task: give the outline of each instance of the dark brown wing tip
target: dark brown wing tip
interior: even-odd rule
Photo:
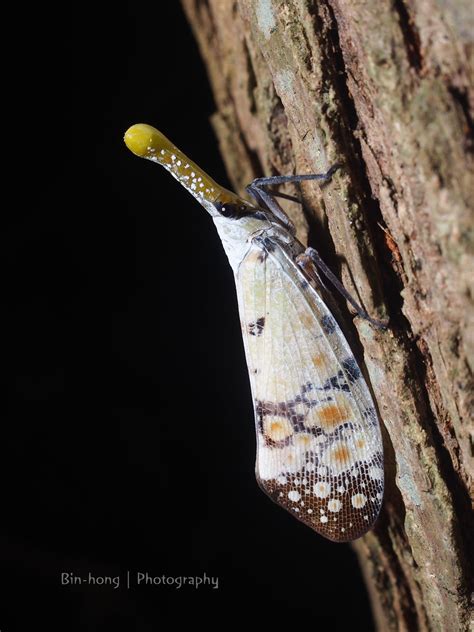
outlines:
[[[376,510],[368,510],[366,514],[361,514],[355,518],[354,516],[347,518],[342,522],[333,515],[322,514],[321,510],[323,506],[323,501],[319,504],[315,503],[311,506],[311,514],[301,510],[304,508],[296,507],[291,503],[285,500],[285,493],[280,487],[273,485],[274,481],[263,481],[256,472],[256,479],[258,484],[261,489],[275,504],[284,509],[294,517],[320,535],[335,543],[346,543],[354,541],[362,537],[372,529],[378,517],[380,509],[380,505]]]

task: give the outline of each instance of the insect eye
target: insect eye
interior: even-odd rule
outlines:
[[[237,219],[249,214],[249,206],[245,204],[238,204],[230,202],[224,203],[217,202],[215,205],[217,209],[221,216],[228,218]]]
[[[228,218],[233,218],[237,216],[238,216],[238,210],[234,204],[230,203],[222,204],[221,206],[221,203],[217,203],[216,206],[217,209],[222,216]]]

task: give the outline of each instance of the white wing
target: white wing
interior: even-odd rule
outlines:
[[[356,539],[370,528],[379,513],[383,494],[383,458],[381,434],[372,398],[349,346],[335,320],[317,293],[307,282],[304,275],[277,241],[259,239],[254,241],[237,269],[236,281],[243,335],[255,407],[257,440],[256,474],[260,485],[271,498],[313,529],[331,540],[344,541]]]

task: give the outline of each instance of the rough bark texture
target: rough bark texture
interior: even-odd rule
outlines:
[[[375,619],[380,630],[467,630],[472,596],[472,520],[470,494],[473,477],[472,445],[473,281],[474,238],[472,231],[474,94],[472,86],[474,39],[473,13],[471,0],[182,0],[206,62],[217,106],[214,124],[230,176],[239,192],[256,175],[323,172],[338,161],[344,165],[322,191],[311,182],[301,187],[306,212],[295,205],[285,207],[297,226],[300,239],[316,245],[345,283],[375,317],[390,317],[390,331],[379,332],[357,317],[354,321],[356,344],[365,363],[386,432],[387,488],[383,513],[374,530],[355,544],[372,600]]]

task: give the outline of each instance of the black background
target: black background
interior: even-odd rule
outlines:
[[[214,228],[206,213],[165,171],[128,153],[122,139],[125,129],[134,122],[154,123],[219,182],[227,180],[208,119],[215,107],[194,39],[177,2],[133,2],[97,7],[78,4],[66,14],[24,11],[8,24],[18,43],[8,58],[4,77],[11,113],[4,123],[4,153],[9,155],[8,176],[4,184],[3,226],[5,335],[10,407],[2,425],[2,517],[0,529],[3,583],[1,632],[57,623],[65,630],[156,630],[162,626],[177,626],[184,620],[291,625],[299,628],[345,630],[349,625],[371,630],[369,606],[356,560],[349,546],[328,543],[268,500],[255,484],[253,415],[232,275]],[[219,576],[219,590],[155,586],[124,589],[126,570],[157,576]],[[63,572],[83,576],[121,576],[121,587],[60,586]]]

